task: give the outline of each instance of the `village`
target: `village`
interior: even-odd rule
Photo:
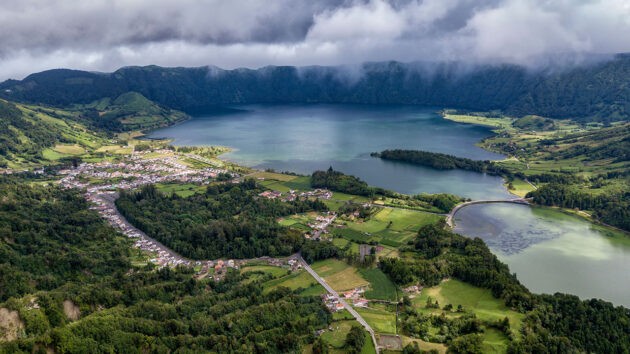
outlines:
[[[331,200],[333,193],[326,189],[313,189],[315,190],[301,192],[299,193],[294,190],[290,190],[287,194],[283,196],[283,193],[279,191],[273,191],[273,190],[262,192],[260,196],[270,199],[279,199],[283,201],[293,201],[297,199],[297,197],[306,198],[315,198],[325,200]]]
[[[147,184],[166,182],[174,182],[207,184],[211,178],[216,178],[220,173],[230,174],[234,179],[240,176],[224,169],[210,168],[194,169],[184,164],[168,150],[159,150],[152,153],[159,156],[147,158],[148,152],[135,152],[129,157],[123,161],[115,163],[106,161],[97,163],[82,163],[74,169],[61,170],[58,174],[65,175],[60,181],[61,185],[67,188],[87,188],[94,191],[98,190],[131,189]]]

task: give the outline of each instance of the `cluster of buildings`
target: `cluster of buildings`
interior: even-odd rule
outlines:
[[[316,217],[315,221],[307,224],[312,230],[311,232],[305,234],[305,238],[315,240],[320,240],[324,234],[328,234],[327,228],[331,225],[336,218],[337,214],[333,212],[328,212],[324,215],[321,215]]]
[[[127,159],[121,162],[82,163],[77,168],[59,171],[64,176],[61,180],[62,185],[69,188],[86,188],[94,184],[94,180],[100,180],[104,182],[99,186],[103,189],[119,188],[124,189],[131,189],[146,184],[165,182],[178,182],[207,184],[209,179],[214,178],[220,173],[227,173],[227,170],[213,168],[193,169],[181,163],[175,155],[164,155],[152,158],[143,158],[147,153],[139,152],[132,155]]]
[[[328,200],[332,198],[333,193],[329,190],[325,189],[315,189],[313,190],[299,193],[300,198],[301,197],[313,197],[315,198]],[[291,190],[288,194],[293,194],[291,193],[292,191],[294,195],[296,192]]]
[[[408,294],[412,295],[411,297],[416,296],[414,295],[420,294],[424,287],[418,284],[419,285],[413,285],[402,289],[403,292]]]
[[[368,300],[363,297],[365,291],[365,287],[357,287],[357,288],[344,292],[340,296],[344,298],[347,302],[352,301],[352,305],[355,307],[368,308]],[[322,300],[326,306],[331,312],[335,312],[340,311],[344,309],[344,305],[337,296],[329,293],[321,295]]]
[[[307,191],[298,193],[298,192],[294,190],[290,190],[287,194],[283,196],[283,193],[279,191],[266,191],[259,194],[259,196],[264,197],[270,199],[280,199],[283,201],[295,201],[298,197],[307,198],[315,198],[328,200],[332,198],[333,193],[326,189],[314,189],[316,190]]]
[[[207,269],[215,267],[215,261],[192,261],[179,255],[133,226],[120,214],[114,204],[117,194],[113,189],[133,189],[143,185],[164,182],[190,182],[202,184],[206,184],[220,173],[224,173],[228,171],[213,168],[193,169],[181,163],[173,153],[167,150],[159,152],[160,157],[146,158],[147,152],[137,152],[121,162],[82,163],[77,168],[59,171],[64,176],[59,183],[66,188],[86,189],[85,198],[92,203],[95,210],[113,226],[126,236],[135,239],[135,247],[155,255],[150,261],[161,267],[192,266],[200,266]],[[229,261],[225,266],[229,268]]]
[[[357,288],[347,291],[343,293],[343,297],[348,300],[352,300],[353,306],[358,307],[367,308],[368,306],[368,300],[363,297],[363,296],[365,292],[365,287],[357,287]]]
[[[343,303],[340,302],[339,298],[329,293],[321,294],[322,300],[326,306],[331,312],[335,312],[343,310],[345,308]]]

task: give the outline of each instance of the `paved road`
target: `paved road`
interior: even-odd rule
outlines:
[[[501,203],[529,204],[530,204],[529,200],[524,198],[516,198],[514,199],[488,200],[478,200],[466,202],[458,205],[454,207],[451,211],[446,217],[446,222],[449,227],[454,227],[453,219],[456,213],[461,209],[467,206],[478,204]]]
[[[355,318],[370,334],[375,348],[377,353],[379,353],[378,345],[375,336],[375,332],[371,327],[355,309],[351,306],[333,289],[308,265],[304,259],[300,256],[298,259],[304,269],[314,278],[331,294],[338,299],[341,304],[343,304],[344,308],[350,312]]]

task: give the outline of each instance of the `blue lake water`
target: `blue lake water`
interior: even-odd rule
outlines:
[[[510,197],[500,178],[466,171],[442,171],[395,162],[383,161],[369,156],[370,152],[396,148],[427,150],[476,159],[503,159],[501,155],[489,152],[475,146],[478,141],[491,135],[491,131],[483,127],[455,123],[442,119],[434,109],[415,106],[398,105],[390,106],[358,105],[248,105],[235,107],[237,112],[210,114],[195,117],[179,125],[153,131],[148,137],[173,138],[176,145],[222,145],[232,147],[234,151],[222,157],[250,167],[265,168],[309,174],[318,169],[326,169],[330,166],[345,173],[355,175],[372,185],[410,194],[425,192],[430,193],[451,193],[475,199]]]

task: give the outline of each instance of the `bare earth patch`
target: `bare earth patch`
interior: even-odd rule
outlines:
[[[20,319],[17,311],[12,311],[8,309],[4,308],[0,308],[0,341],[11,341],[17,339],[20,332],[24,330],[24,324]]]
[[[66,299],[63,303],[64,312],[68,319],[75,321],[79,319],[80,317],[80,310],[78,306],[71,301]]]

